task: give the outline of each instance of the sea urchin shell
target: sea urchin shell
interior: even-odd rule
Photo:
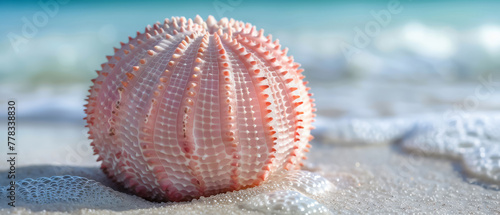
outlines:
[[[300,168],[308,150],[313,117],[313,103],[303,80],[302,70],[279,44],[250,24],[224,18],[217,22],[211,15],[205,22],[198,15],[194,20],[174,17],[147,27],[144,33],[138,32],[135,38],[129,37],[129,43],[121,43],[121,48],[115,48],[115,56],[109,56],[91,87],[86,108],[88,128],[93,148],[102,163],[102,169],[107,175],[134,193],[148,199],[160,201],[180,201],[258,185],[268,178],[270,174],[279,170]]]

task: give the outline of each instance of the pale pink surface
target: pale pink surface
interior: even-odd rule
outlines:
[[[179,201],[257,185],[267,179],[269,175],[278,170],[300,168],[309,144],[311,125],[313,118],[313,105],[298,64],[282,50],[277,40],[273,42],[270,35],[265,37],[250,24],[232,20],[223,19],[218,22],[211,16],[204,22],[198,15],[195,20],[173,17],[146,29],[145,33],[138,33],[136,38],[129,38],[128,44],[122,43],[121,49],[115,49],[115,56],[108,56],[109,63],[104,64],[90,91],[86,112],[89,131],[95,151],[99,156],[104,172],[130,190],[145,198],[162,201]]]

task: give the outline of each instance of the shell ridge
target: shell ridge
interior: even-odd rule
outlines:
[[[286,160],[285,167],[287,170],[294,166],[301,157],[296,155],[300,153],[294,149],[296,148],[300,148],[301,141],[305,139],[301,136],[299,130],[301,126],[299,121],[302,120],[298,113],[299,112],[305,112],[303,111],[299,111],[301,108],[294,105],[293,93],[290,89],[292,83],[287,81],[286,75],[291,75],[287,72],[283,73],[284,69],[275,67],[276,71],[274,71],[279,79],[279,82],[283,83],[286,91],[285,96],[286,96],[286,100],[290,104],[292,109],[291,114],[294,120],[293,126],[293,130],[290,131],[293,138],[293,148],[291,148],[284,159]],[[267,41],[259,48],[264,49],[263,53],[271,56],[267,58],[261,59],[261,61],[267,61],[266,64],[268,64],[270,68],[274,68],[273,64],[275,64],[278,60],[277,64],[283,63],[283,58],[281,54],[280,46],[278,40],[272,43],[271,40],[271,36],[268,36]],[[259,36],[251,36],[252,38],[257,39],[262,39],[261,31],[259,31]],[[290,81],[297,81],[296,76],[292,76]],[[304,97],[300,94],[300,98]],[[283,113],[287,114],[285,110]]]
[[[217,55],[218,64],[223,67],[219,71],[223,70],[223,72],[219,74],[220,81],[219,94],[219,103],[221,103],[221,108],[225,102],[228,109],[227,111],[222,110],[221,119],[220,123],[225,122],[228,124],[222,126],[227,127],[227,131],[222,135],[224,144],[226,147],[226,153],[232,157],[231,166],[233,166],[230,175],[233,185],[233,189],[239,189],[241,185],[239,181],[240,167],[240,160],[241,156],[239,152],[240,151],[239,136],[233,134],[237,132],[238,122],[235,118],[238,114],[237,104],[235,101],[235,89],[233,65],[228,59],[226,53],[227,52],[221,38],[215,33],[215,37],[220,48]],[[229,95],[226,94],[225,101],[222,92],[228,92]],[[223,86],[222,83],[226,83]]]
[[[252,152],[250,151],[248,146],[248,151],[241,150],[242,168],[242,177],[246,179],[246,181],[258,179],[253,171],[262,169],[263,162],[259,163],[259,159],[262,155],[258,151],[263,146],[267,148],[267,144],[264,142],[262,145],[258,144],[260,139],[264,140],[264,137],[257,137],[258,134],[249,131],[249,125],[259,122],[252,117],[256,116],[251,112],[255,112],[253,106],[249,100],[251,92],[247,92],[247,94],[244,94],[243,85],[245,82],[245,78],[242,70],[236,73],[235,83],[239,83],[240,88],[240,92],[238,96],[238,101],[243,100],[243,98],[248,98],[238,104],[238,110],[246,111],[245,107],[249,107],[250,111],[249,110],[251,116],[247,119],[243,118],[245,122],[246,126],[244,126],[249,133],[245,134],[244,130],[239,128],[238,130],[241,141],[245,135],[248,138],[246,143],[250,146],[253,141],[255,141],[255,149],[257,150],[257,156],[252,156]],[[243,184],[253,184],[244,181]],[[256,114],[260,115],[260,110],[259,112],[256,108],[257,112]],[[263,132],[257,132],[257,128],[254,132],[261,133]],[[245,157],[245,152],[248,154]],[[267,153],[262,153],[265,155]],[[247,168],[244,167],[247,166]]]
[[[99,156],[104,157],[102,165],[103,167],[107,166],[115,169],[120,169],[120,171],[113,173],[114,172],[104,171],[113,175],[109,177],[120,179],[128,180],[131,174],[133,174],[134,170],[129,168],[129,169],[121,171],[120,166],[127,166],[123,159],[128,155],[123,153],[120,140],[114,142],[119,147],[114,147],[108,144],[103,144],[107,142],[113,142],[109,139],[116,139],[115,135],[109,137],[109,131],[113,128],[105,128],[109,126],[109,122],[113,122],[113,114],[111,113],[116,101],[112,96],[114,92],[117,92],[115,88],[106,89],[99,91],[96,99],[102,101],[106,98],[108,102],[103,103],[103,107],[99,102],[97,110],[96,117],[101,118],[108,118],[105,116],[111,116],[109,120],[103,121],[102,120],[95,126],[96,130],[95,134],[97,139],[103,140],[100,145],[105,149],[106,156],[100,152]],[[110,86],[118,86],[112,82],[119,83],[119,79],[125,80],[127,75],[117,72],[130,65],[126,63],[128,58],[133,62],[141,58],[141,53],[137,47],[136,51],[136,55],[128,55],[117,63],[114,68],[106,67],[101,74],[106,77],[103,81],[103,84]],[[107,105],[111,105],[111,109],[106,111]],[[119,51],[114,54],[121,54]],[[115,156],[117,159],[113,159]],[[110,70],[110,72],[105,72]],[[103,75],[108,74],[110,75]]]
[[[224,40],[227,45],[228,53],[235,63],[233,63],[240,66],[243,67],[234,73],[238,76],[235,82],[239,84],[238,87],[241,97],[238,101],[243,100],[238,105],[242,110],[243,114],[246,110],[245,106],[250,108],[248,112],[250,116],[245,116],[240,119],[238,119],[247,122],[241,126],[246,126],[247,134],[242,131],[245,129],[238,129],[240,138],[240,143],[244,142],[242,138],[246,136],[247,141],[245,145],[248,145],[247,149],[248,151],[246,157],[244,149],[241,152],[242,166],[240,167],[241,173],[241,178],[247,179],[243,181],[244,187],[258,184],[259,175],[264,175],[267,168],[262,166],[266,165],[265,161],[268,159],[267,152],[270,148],[266,142],[266,137],[263,131],[266,127],[263,122],[262,114],[260,108],[254,107],[255,102],[258,107],[261,105],[259,97],[256,92],[256,88],[252,82],[252,78],[248,69],[245,65],[245,60],[241,60],[238,55],[244,54],[245,49],[235,39],[231,40],[225,35]],[[253,151],[250,151],[250,146],[254,146],[254,149],[257,150],[258,155],[255,156]],[[252,87],[243,87],[247,82]],[[243,88],[247,89],[245,97]],[[248,131],[252,128],[254,132]],[[261,159],[261,155],[266,155]],[[251,127],[248,125],[256,125]]]
[[[156,121],[154,128],[159,129],[160,132],[157,136],[156,132],[154,137],[158,136],[167,137],[168,144],[163,144],[162,148],[170,151],[174,149],[178,151],[178,155],[174,157],[179,165],[170,164],[164,160],[161,161],[164,166],[175,166],[170,172],[176,177],[172,182],[179,191],[181,196],[198,196],[199,192],[193,182],[195,179],[190,168],[189,155],[186,153],[188,149],[182,146],[179,140],[179,130],[178,123],[183,122],[179,118],[179,111],[181,108],[181,102],[175,102],[178,101],[182,101],[183,94],[181,90],[185,89],[187,74],[182,73],[181,69],[184,66],[181,62],[182,59],[180,55],[186,52],[186,48],[191,48],[184,38],[174,52],[179,55],[177,57],[174,53],[172,60],[168,64],[172,75],[169,81],[169,85],[164,90],[171,93],[165,93],[160,102],[161,105],[159,109],[160,113],[157,115],[162,115],[162,121]],[[183,38],[182,34],[179,34],[179,37]],[[163,126],[166,121],[167,127]],[[170,121],[175,123],[168,122]]]
[[[265,103],[265,95],[267,95],[261,87],[257,78],[260,77],[257,72],[258,68],[250,63],[251,54],[249,59],[246,57],[248,52],[246,51],[238,56],[238,58],[247,68],[247,73],[251,77],[251,81],[258,95],[257,98],[260,110],[267,110],[267,106]],[[265,141],[268,146],[267,147],[270,153],[273,147],[273,139],[272,135],[274,128],[264,121],[266,117],[266,113],[262,112],[260,118],[262,123],[262,127],[267,131],[262,132],[265,134]],[[262,168],[262,170],[258,174],[259,180],[252,185],[258,185],[268,177],[270,169],[266,168]],[[265,165],[272,166],[275,159],[270,156],[267,160]]]
[[[303,166],[301,160],[307,159],[302,155],[309,150],[307,148],[308,142],[312,137],[310,134],[312,118],[314,117],[311,110],[313,106],[312,100],[309,96],[313,94],[308,93],[308,88],[304,86],[307,83],[300,81],[305,77],[299,73],[304,71],[303,69],[299,69],[296,63],[293,62],[293,57],[285,57],[288,50],[287,48],[280,51],[281,47],[277,41],[273,43],[267,43],[267,48],[275,50],[274,55],[278,60],[276,61],[286,66],[281,70],[284,71],[284,76],[289,94],[292,98],[292,103],[296,104],[299,99],[303,104],[298,106],[294,105],[292,106],[296,115],[296,122],[297,126],[296,133],[297,144],[293,147],[297,149],[291,152],[295,154],[295,162],[299,162],[299,166]],[[300,89],[292,91],[293,87]],[[291,72],[286,72],[285,68]],[[297,74],[299,75],[292,75],[292,73]],[[276,45],[273,48],[272,45]],[[289,78],[285,77],[289,75]]]
[[[160,77],[155,84],[158,90],[153,93],[155,106],[152,106],[152,110],[155,114],[149,119],[145,125],[146,128],[150,128],[149,137],[151,137],[151,145],[155,154],[159,157],[156,158],[150,157],[149,162],[153,164],[153,172],[160,184],[161,189],[165,191],[164,197],[165,196],[172,201],[180,201],[184,195],[182,189],[184,189],[178,185],[184,183],[179,178],[175,177],[175,173],[177,166],[182,168],[181,164],[175,164],[175,162],[182,162],[178,156],[174,156],[166,153],[176,149],[168,144],[163,144],[164,140],[169,141],[168,133],[164,133],[165,126],[163,126],[163,122],[159,122],[158,119],[161,115],[165,99],[168,98],[167,88],[171,84],[174,67],[172,67],[178,65],[174,62],[179,59],[173,59],[173,55],[182,42],[183,41],[182,37],[176,36],[165,40],[172,40],[172,38],[176,38],[171,50],[169,50],[170,56],[165,59],[165,68],[158,71],[162,71]],[[164,37],[164,35],[160,35],[160,37]],[[171,162],[170,166],[167,162]],[[164,150],[168,147],[167,151]]]
[[[196,96],[196,91],[189,91],[185,90],[180,100],[181,103],[177,113],[177,121],[176,125],[178,126],[176,130],[178,133],[179,138],[184,144],[180,147],[185,147],[185,156],[188,161],[191,172],[195,180],[190,182],[197,188],[201,195],[204,195],[206,189],[204,180],[199,171],[199,164],[193,157],[193,153],[196,149],[195,139],[193,136],[194,117],[195,111],[193,107],[196,105],[198,96]],[[197,58],[196,55],[203,42],[203,37],[198,37],[188,45],[185,53],[186,61],[191,60],[192,62],[190,67],[186,68],[189,77],[184,86],[181,86],[181,89],[185,89],[192,83],[196,83],[200,80],[199,68],[195,62]],[[187,35],[185,41],[189,41],[189,37]],[[195,93],[191,96],[189,92]],[[179,130],[179,125],[183,126]],[[193,55],[192,59],[188,58]]]
[[[280,83],[283,83],[285,92],[285,102],[288,102],[291,108],[292,108],[291,115],[293,119],[293,129],[289,131],[292,138],[293,148],[289,149],[287,154],[284,158],[286,161],[285,165],[285,169],[290,169],[295,165],[296,157],[294,154],[296,153],[294,149],[300,141],[300,138],[298,141],[296,133],[299,129],[299,125],[297,125],[298,121],[298,116],[297,111],[298,107],[293,106],[294,101],[292,100],[293,95],[291,95],[290,87],[287,82],[284,76],[288,74],[282,75],[280,72],[281,68],[274,68],[276,70],[272,72],[274,72]],[[269,68],[273,68],[273,64],[281,62],[281,58],[277,50],[281,50],[280,49],[279,41],[277,39],[274,43],[271,43],[270,36],[268,41],[263,43],[263,45],[261,48],[265,50],[264,53],[266,53],[270,56],[261,60],[265,60],[267,65],[269,65]],[[262,39],[258,35],[255,39]],[[283,111],[283,114],[287,114],[287,111]],[[272,44],[276,45],[271,48]]]
[[[178,191],[175,187],[167,186],[171,184],[164,181],[169,180],[168,176],[162,177],[167,174],[159,175],[156,168],[159,166],[163,169],[165,174],[167,172],[166,167],[162,165],[160,165],[158,161],[161,156],[158,154],[158,150],[154,140],[154,122],[156,122],[159,91],[157,91],[165,87],[158,82],[167,81],[169,80],[162,79],[166,72],[162,72],[162,74],[156,74],[159,76],[153,84],[152,84],[154,93],[149,94],[151,95],[145,101],[152,101],[147,103],[150,107],[147,111],[148,113],[143,123],[139,124],[137,137],[140,141],[139,144],[140,144],[139,148],[142,155],[145,159],[148,166],[152,171],[155,181],[161,189],[161,190],[166,191],[166,194],[170,199],[173,195],[173,193],[178,193]],[[158,71],[165,71],[168,66],[167,64],[161,62],[169,62],[173,54],[173,49],[168,49],[168,47],[176,47],[181,43],[181,39],[176,40],[172,38],[167,44],[164,38],[154,47],[158,53],[151,57],[151,61],[148,65],[154,64]],[[145,65],[136,72],[140,72],[146,68],[150,69]],[[166,75],[172,75],[170,73]]]
[[[218,96],[219,78],[215,71],[217,67],[217,60],[215,54],[214,38],[207,33],[204,38],[207,43],[206,52],[204,55],[206,59],[202,69],[203,72],[200,84],[198,104],[196,107],[196,112],[201,114],[196,114],[195,117],[196,125],[194,129],[195,135],[199,135],[201,139],[197,144],[196,153],[201,156],[199,160],[203,162],[199,167],[206,171],[201,171],[201,173],[205,178],[205,184],[210,191],[209,193],[223,188],[220,178],[225,176],[224,174],[220,174],[221,170],[219,161],[216,153],[223,150],[218,148],[222,145],[221,127],[220,122],[219,103],[214,100],[218,100]]]
[[[127,100],[127,103],[123,102],[117,114],[116,123],[121,124],[121,123],[130,124],[130,127],[118,127],[115,137],[123,144],[130,147],[122,147],[122,153],[130,156],[123,156],[131,162],[134,166],[139,165],[137,168],[149,170],[150,166],[147,161],[152,155],[145,153],[144,152],[141,146],[142,141],[140,138],[140,128],[143,123],[143,120],[134,120],[130,121],[130,117],[134,118],[143,119],[143,114],[148,111],[147,104],[150,97],[148,91],[152,91],[154,87],[147,84],[142,83],[155,78],[152,77],[158,74],[154,73],[146,72],[144,68],[151,68],[152,62],[157,59],[159,55],[146,55],[139,61],[140,69],[134,72],[135,75],[127,77],[127,85],[125,88],[125,94],[121,97],[122,101]],[[159,183],[155,176],[138,172],[131,173],[133,174],[141,174],[135,177],[141,180],[146,180],[153,183],[142,183],[145,185],[137,185],[134,187],[130,186],[143,196],[146,197],[142,192],[146,189],[151,191],[153,193],[148,198],[153,199],[157,198],[162,193],[159,187]],[[159,41],[155,38],[150,38],[153,44],[158,44],[162,41]],[[143,168],[139,167],[142,165],[146,166]],[[136,156],[137,153],[143,156]]]
[[[219,124],[218,130],[216,131],[218,140],[220,139],[221,149],[216,149],[215,153],[216,155],[224,153],[224,158],[221,158],[221,156],[216,156],[216,163],[220,164],[223,163],[231,163],[232,157],[227,152],[228,148],[228,144],[224,137],[225,125],[221,122],[224,122],[224,112],[222,109],[223,107],[221,102],[223,87],[223,83],[221,80],[221,68],[219,56],[219,51],[222,47],[219,36],[214,30],[216,27],[216,23],[214,18],[209,16],[207,21],[213,19],[214,23],[207,23],[210,30],[211,38],[211,43],[210,49],[213,60],[212,65],[214,80],[216,84],[213,86],[215,95],[213,102],[217,104],[218,108],[216,108],[217,116],[217,120]],[[231,176],[230,170],[226,170],[225,168],[216,167],[217,172],[216,177],[218,179],[222,178],[221,181],[223,181],[227,179],[234,182]],[[215,190],[215,192],[224,190],[224,187],[219,185],[218,189],[223,189],[221,190]]]
[[[278,40],[272,43],[268,41],[267,45],[268,49],[276,50],[274,56],[278,59],[277,62],[286,66],[282,69],[289,94],[292,98],[293,110],[296,115],[296,122],[297,128],[295,134],[296,144],[292,153],[294,159],[294,163],[298,163],[300,168],[303,164],[301,161],[306,159],[304,153],[308,151],[308,142],[312,137],[310,134],[312,118],[314,117],[311,110],[313,106],[312,101],[313,101],[309,96],[313,94],[308,93],[308,89],[305,82],[301,80],[306,76],[299,74],[305,70],[299,68],[299,64],[293,62],[293,56],[287,57],[285,56],[288,49],[286,48],[280,51],[279,52],[280,46]],[[289,75],[289,78],[285,77]]]
[[[289,150],[293,147],[289,147],[290,143],[286,142],[294,142],[288,137],[283,140],[281,134],[286,128],[286,124],[288,120],[283,119],[286,117],[277,117],[281,114],[287,114],[284,110],[285,106],[285,103],[280,101],[276,95],[280,93],[279,89],[275,89],[279,86],[280,82],[271,82],[275,78],[279,78],[279,75],[273,71],[273,68],[268,65],[268,62],[259,55],[259,50],[255,50],[263,47],[260,43],[256,42],[244,37],[243,41],[241,41],[241,45],[251,54],[251,63],[258,65],[264,64],[265,68],[259,68],[265,70],[258,73],[261,74],[266,74],[260,77],[260,84],[265,87],[264,91],[267,91],[269,96],[266,99],[270,113],[266,114],[265,118],[268,122],[275,132],[272,137],[273,146],[272,149],[276,151],[276,162],[271,163],[277,168],[279,168],[283,165],[285,158],[283,150]],[[294,135],[290,130],[288,135],[286,136]],[[252,42],[256,45],[251,45]]]
[[[151,132],[149,132],[149,136],[152,138],[151,145],[158,159],[152,159],[149,161],[154,163],[153,171],[155,176],[159,182],[162,189],[168,192],[164,195],[168,196],[168,199],[175,201],[179,201],[181,195],[179,189],[174,184],[177,180],[168,176],[171,172],[176,171],[170,167],[167,171],[167,165],[161,165],[164,160],[169,158],[165,158],[162,160],[160,160],[159,152],[163,151],[163,145],[157,139],[163,139],[163,135],[160,133],[158,133],[157,126],[160,108],[167,92],[167,87],[170,83],[172,79],[173,72],[172,72],[174,64],[165,64],[165,68],[163,71],[162,75],[155,84],[159,90],[158,93],[154,93],[153,95],[156,99],[155,106],[152,106],[152,111],[155,113],[150,120],[149,119],[143,128],[151,129]],[[172,47],[178,47],[181,43],[183,41],[181,37],[172,37],[168,39],[172,41],[172,38],[177,38],[176,42],[174,42]],[[172,49],[168,52],[170,57],[164,59],[168,62],[171,60],[174,53],[174,49]],[[158,174],[155,168],[159,167],[164,170],[164,174]],[[158,84],[158,82],[162,82],[162,84]],[[162,147],[158,147],[160,143]]]

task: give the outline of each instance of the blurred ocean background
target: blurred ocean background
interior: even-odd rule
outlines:
[[[54,7],[52,0],[36,1],[0,1],[0,16],[2,23],[0,30],[0,103],[5,104],[7,99],[12,98],[19,100],[18,114],[23,120],[68,121],[82,123],[84,98],[95,72],[106,60],[105,55],[113,55],[113,47],[118,47],[120,41],[128,41],[128,36],[134,36],[136,31],[172,16],[183,16],[193,18],[198,14],[204,18],[211,14],[218,18],[227,17],[251,23],[280,39],[282,45],[290,48],[289,52],[303,67],[317,100],[320,114],[338,117],[345,116],[365,117],[378,116],[390,116],[417,112],[442,111],[452,108],[474,93],[482,78],[500,81],[500,17],[498,13],[499,1],[439,1],[411,0],[391,1],[387,0],[367,1],[260,1],[238,0],[194,1],[60,1]],[[373,16],[389,9],[389,5],[398,3],[398,13],[391,13],[379,27],[368,27],[368,41],[356,46],[359,29],[365,33],[365,27],[378,20]],[[491,110],[499,107],[500,99],[488,99],[472,104],[474,108]],[[37,24],[35,33],[25,25]],[[344,47],[354,46],[347,55]],[[497,98],[493,90],[490,98]],[[54,12],[49,14],[44,8]]]
[[[328,120],[386,118],[413,119],[430,113],[445,120],[449,113],[462,113],[500,110],[500,30],[499,1],[432,1],[428,0],[326,1],[257,1],[242,0],[186,1],[105,1],[42,0],[38,1],[0,1],[0,10],[0,104],[6,104],[9,99],[17,100],[18,132],[26,150],[24,154],[47,162],[57,154],[65,156],[70,148],[47,154],[37,153],[49,143],[59,142],[88,147],[83,108],[87,91],[101,64],[108,60],[104,56],[113,54],[120,41],[128,42],[128,36],[134,37],[137,31],[143,32],[146,26],[173,16],[193,18],[198,14],[206,19],[210,14],[217,18],[227,17],[251,23],[279,40],[302,66],[317,103],[319,131],[332,131],[323,127],[330,125]],[[4,121],[8,115],[0,113],[0,120]],[[84,157],[91,157],[91,150],[87,150]],[[40,162],[31,158],[29,163]],[[89,164],[96,163],[90,159]]]

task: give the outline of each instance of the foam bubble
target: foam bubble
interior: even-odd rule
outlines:
[[[482,176],[493,181],[500,182],[500,142],[495,145],[491,145],[490,147],[481,147],[476,149],[472,152],[468,153],[463,156],[464,166],[466,170],[473,174],[481,177]]]
[[[270,183],[273,184],[282,186],[286,188],[290,188],[307,195],[319,195],[325,193],[334,189],[336,187],[332,183],[325,178],[318,174],[312,172],[300,170],[290,170],[292,171],[287,171],[281,174],[277,174],[277,175],[270,179]]]
[[[455,158],[463,160],[465,170],[472,174],[484,179],[500,182],[500,116],[489,114],[464,114],[460,116],[440,121],[435,121],[420,125],[415,131],[413,135],[403,141],[403,147],[410,150],[425,154],[441,155]]]
[[[312,214],[331,214],[329,210],[325,206],[321,204],[317,201],[301,194],[301,193],[295,191],[289,190],[281,190],[273,192],[260,194],[251,198],[247,201],[240,203],[240,207],[248,210],[260,212],[264,214],[275,214],[290,215],[299,214],[303,215]]]
[[[385,119],[352,119],[330,120],[320,120],[315,135],[324,142],[339,145],[369,145],[395,143],[400,138],[404,149],[426,155],[435,155],[454,158],[462,161],[463,168],[470,174],[487,181],[500,182],[500,153],[498,148],[500,144],[500,115],[492,113],[471,113],[467,114],[454,115],[442,121],[443,115],[424,115],[417,117]]]

